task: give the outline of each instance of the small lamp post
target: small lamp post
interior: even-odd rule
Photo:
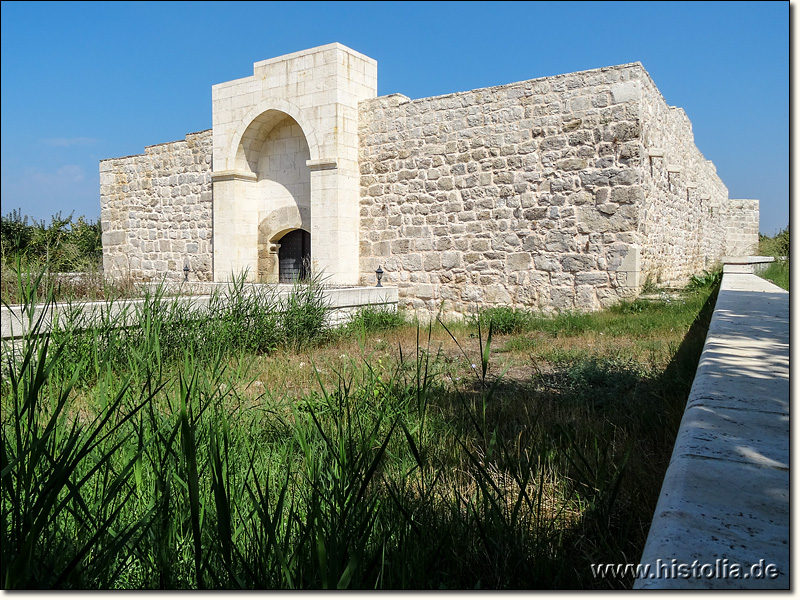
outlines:
[[[188,280],[188,275],[190,270],[189,267],[188,263],[186,263],[183,268],[184,276],[184,282],[187,282]]]
[[[383,271],[379,265],[375,272],[376,274],[377,279],[377,283],[376,287],[382,287],[381,280],[384,272]]]

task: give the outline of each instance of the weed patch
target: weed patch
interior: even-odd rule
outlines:
[[[402,314],[395,310],[383,307],[376,307],[368,306],[366,307],[361,307],[352,317],[348,324],[348,328],[353,331],[368,333],[382,332],[391,330],[400,327],[407,323]]]

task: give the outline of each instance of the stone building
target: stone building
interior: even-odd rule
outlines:
[[[758,238],[758,200],[731,200],[714,167],[695,146],[690,122],[681,108],[668,106],[641,64],[634,63],[416,100],[397,94],[377,98],[377,62],[337,43],[255,63],[253,76],[212,86],[213,129],[187,135],[185,140],[147,147],[144,154],[100,162],[104,265],[106,273],[144,279],[183,278],[188,265],[190,281],[225,281],[245,270],[252,281],[288,282],[309,268],[342,285],[374,285],[377,266],[385,272],[383,283],[398,287],[401,305],[425,313],[463,314],[491,304],[550,310],[592,310],[636,295],[646,281],[680,283],[728,255],[754,254]]]

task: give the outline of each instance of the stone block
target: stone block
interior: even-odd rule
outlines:
[[[112,246],[119,245],[123,244],[126,240],[127,236],[125,231],[107,231],[102,234],[102,240],[103,246]]]
[[[429,284],[418,284],[411,287],[413,295],[416,297],[423,300],[435,298],[434,286]]]
[[[609,183],[611,186],[624,185],[632,185],[640,182],[641,180],[640,172],[636,169],[630,168],[615,170],[610,171]]]
[[[441,255],[438,253],[425,253],[423,260],[423,266],[424,270],[428,272],[435,271],[442,268],[442,264]]]
[[[614,103],[625,103],[639,100],[642,93],[639,81],[631,80],[611,84],[611,95]]]
[[[579,173],[581,183],[585,188],[590,189],[597,187],[602,187],[609,186],[609,176],[606,172],[595,170],[584,170]]]
[[[560,272],[562,268],[559,260],[556,255],[534,255],[533,260],[535,267],[538,271],[553,272]]]
[[[461,300],[467,302],[481,302],[484,297],[484,289],[481,287],[473,285],[468,285],[463,288],[461,295]]]
[[[600,305],[597,299],[595,288],[591,285],[576,285],[575,292],[575,308],[580,311],[594,311],[599,309]]]
[[[477,252],[484,252],[490,250],[490,241],[487,239],[474,239],[470,241],[470,250]]]
[[[574,236],[568,233],[557,231],[547,233],[545,240],[545,249],[549,252],[568,252],[574,250]]]
[[[576,193],[570,194],[566,196],[566,202],[573,205],[577,206],[585,204],[592,203],[593,199],[592,194],[586,191],[581,191]]]
[[[506,268],[511,271],[519,271],[528,270],[531,265],[531,258],[530,253],[526,252],[518,253],[509,254],[506,261]]]
[[[644,191],[641,186],[635,185],[629,186],[617,186],[611,189],[611,201],[620,204],[629,204],[640,203],[644,201]]]
[[[566,171],[578,171],[587,168],[588,164],[588,160],[584,158],[565,158],[567,159],[560,160],[556,162],[556,168]]]
[[[496,304],[507,305],[511,304],[511,297],[507,289],[502,284],[490,284],[486,286],[483,298],[484,301],[491,304]]]
[[[391,242],[391,251],[393,254],[400,255],[406,254],[410,248],[410,241],[407,239],[399,239]]]
[[[594,255],[578,254],[566,254],[560,261],[564,271],[575,273],[594,270],[596,264],[596,259]]]
[[[576,286],[583,285],[588,285],[596,287],[599,287],[607,285],[609,281],[608,273],[604,271],[594,271],[590,272],[575,273],[575,282]]]
[[[558,312],[573,310],[575,307],[575,290],[571,287],[559,287],[554,284],[550,291],[550,300],[549,305]]]
[[[442,268],[446,269],[450,269],[457,268],[462,266],[462,257],[460,252],[442,252],[441,259]]]

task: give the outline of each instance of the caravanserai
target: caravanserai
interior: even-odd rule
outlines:
[[[103,160],[99,163],[105,273],[145,280],[168,278],[223,282],[242,272],[253,282],[286,283],[311,272],[322,274],[331,285],[374,285],[378,266],[383,272],[383,284],[398,287],[400,306],[424,313],[466,314],[481,306],[503,305],[543,310],[594,310],[637,295],[646,283],[681,283],[727,256],[753,255],[758,238],[758,200],[731,200],[713,165],[695,146],[691,123],[682,109],[668,105],[640,62],[413,100],[399,94],[377,97],[377,61],[336,43],[255,63],[252,76],[212,86],[212,129],[186,135],[184,140],[147,147],[142,155]]]

